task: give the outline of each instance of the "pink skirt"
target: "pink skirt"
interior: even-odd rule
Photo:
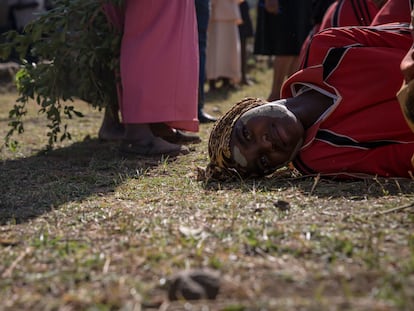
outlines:
[[[165,123],[174,128],[190,131],[198,131],[197,109],[198,103],[198,73],[199,69],[197,27],[194,0],[127,0],[124,15],[117,13],[106,8],[107,15],[114,25],[119,26],[123,24],[123,35],[121,49],[120,63],[121,85],[119,102],[123,123]]]

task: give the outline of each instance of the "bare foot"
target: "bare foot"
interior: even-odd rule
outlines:
[[[125,134],[124,138],[121,143],[120,148],[121,152],[129,153],[146,156],[167,155],[171,156],[175,156],[179,154],[185,154],[189,153],[189,149],[187,147],[176,144],[170,143],[163,139],[159,137],[154,136],[149,124],[126,124]]]
[[[188,154],[189,150],[187,147],[175,144],[170,143],[166,141],[159,137],[154,137],[149,141],[140,141],[134,140],[132,141],[128,140],[124,140],[121,142],[120,149],[121,152],[145,156],[155,156],[162,155],[175,156],[181,154]]]

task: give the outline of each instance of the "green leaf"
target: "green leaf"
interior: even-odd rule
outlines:
[[[25,28],[23,34],[12,31],[5,34],[6,43],[0,44],[1,52],[0,57],[8,57],[14,49],[21,57],[22,67],[16,75],[16,84],[19,94],[18,103],[22,103],[23,107],[15,108],[10,114],[9,118],[16,118],[20,123],[11,124],[12,129],[8,137],[23,130],[24,107],[32,98],[40,108],[38,112],[48,119],[48,126],[49,148],[56,140],[62,124],[62,113],[69,117],[83,117],[82,113],[72,109],[62,109],[61,101],[71,101],[75,98],[80,98],[85,100],[95,107],[101,108],[109,104],[117,104],[116,77],[115,73],[119,66],[119,53],[121,38],[121,34],[110,26],[101,8],[101,2],[93,0],[56,0],[54,8],[28,24]],[[28,55],[38,60],[33,64],[24,60]],[[66,130],[59,139],[70,139],[71,135]],[[120,0],[107,1],[115,5],[123,5],[124,1]]]

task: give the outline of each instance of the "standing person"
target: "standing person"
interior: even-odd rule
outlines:
[[[150,6],[146,0],[126,0],[123,12],[115,12],[114,8],[108,8],[107,14],[114,24],[123,29],[120,56],[120,74],[121,82],[119,94],[120,108],[124,130],[120,147],[120,151],[144,156],[163,155],[175,155],[189,152],[186,147],[167,141],[167,137],[177,129],[194,132],[198,131],[197,108],[198,76],[199,67],[198,62],[197,29],[194,0],[171,1],[153,0]]]
[[[238,27],[242,20],[240,15],[239,6],[240,0],[211,0],[211,12],[208,30],[207,47],[206,74],[210,84],[210,89],[214,89],[216,81],[220,79],[223,81],[222,87],[231,88],[235,86],[241,80],[241,66],[240,41]]]
[[[200,123],[205,123],[214,122],[218,119],[204,112],[205,94],[204,87],[206,75],[206,54],[207,36],[207,32],[210,15],[210,0],[195,0],[195,4],[197,20],[198,34],[199,61],[199,74],[198,97],[198,119]]]
[[[269,7],[267,6],[265,0],[258,0],[256,10],[256,25],[254,41],[254,54],[258,55],[273,56],[275,55],[275,42],[276,38],[275,34],[276,22],[277,19],[275,14],[268,12]],[[275,5],[274,12],[278,13],[279,9],[279,4],[276,0]]]
[[[248,77],[247,73],[248,59],[247,44],[249,39],[254,37],[254,33],[253,24],[250,15],[250,6],[248,1],[242,1],[239,5],[242,22],[239,26],[239,30],[241,51],[241,84],[248,85],[254,84]]]
[[[274,55],[273,70],[273,80],[268,100],[275,100],[280,98],[280,92],[282,85],[286,78],[295,72],[299,67],[299,55],[302,45],[308,34],[311,28],[311,17],[312,1],[306,0],[259,0],[258,5],[257,24],[254,53],[258,55]]]

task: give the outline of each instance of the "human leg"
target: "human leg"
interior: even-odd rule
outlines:
[[[120,60],[122,91],[120,110],[125,127],[125,133],[121,146],[121,151],[142,155],[170,155],[189,152],[187,148],[169,142],[153,133],[150,125],[161,122],[171,128],[176,128],[196,132],[198,128],[197,115],[197,102],[198,52],[196,39],[197,23],[195,17],[193,0],[165,2],[161,0],[152,1],[149,7],[145,1],[138,1],[128,0],[126,3],[124,31],[122,39]],[[174,37],[175,27],[182,29],[179,37]],[[145,14],[145,18],[137,19],[138,14]],[[159,19],[160,12],[164,13],[163,18]]]
[[[163,155],[172,155],[185,154],[189,152],[188,148],[177,144],[170,143],[163,139],[154,135],[150,127],[150,124],[125,124],[125,134],[120,146],[120,151],[125,153],[129,153],[146,156]]]
[[[250,14],[250,6],[248,1],[244,1],[239,4],[240,13],[242,18],[242,23],[238,25],[239,30],[240,40],[240,45],[241,67],[241,84],[248,85],[254,84],[248,77],[247,72],[248,53],[247,48],[248,38],[254,38],[254,32],[253,25]]]
[[[210,0],[195,0],[196,14],[197,19],[198,35],[199,62],[199,74],[198,97],[198,118],[201,123],[215,122],[216,118],[204,112],[204,108],[205,96],[204,92],[205,74],[206,52],[207,32],[208,24],[210,13]]]
[[[273,64],[273,80],[270,94],[267,101],[272,101],[280,99],[280,93],[282,85],[286,78],[293,74],[297,70],[298,56],[294,55],[281,55],[275,57]]]
[[[99,140],[106,141],[119,140],[123,138],[124,134],[124,127],[121,123],[119,117],[119,109],[118,105],[112,105],[105,108],[104,113],[103,119],[99,130],[98,135]]]
[[[250,79],[249,78],[247,74],[247,63],[248,59],[247,50],[247,39],[245,38],[241,38],[240,42],[241,44],[241,74],[242,72],[241,84],[246,85],[252,85],[253,83],[254,82]]]

